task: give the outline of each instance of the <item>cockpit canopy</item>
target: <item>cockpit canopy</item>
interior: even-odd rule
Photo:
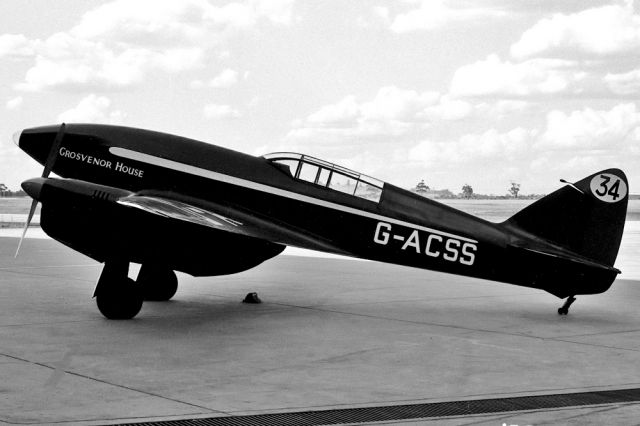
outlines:
[[[333,190],[375,202],[379,202],[383,190],[384,182],[337,165],[303,154],[287,152],[276,152],[262,156],[284,170],[288,170],[293,178],[312,183]]]

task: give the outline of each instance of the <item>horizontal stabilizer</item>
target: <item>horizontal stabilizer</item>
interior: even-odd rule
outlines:
[[[556,258],[592,268],[600,269],[618,274],[621,272],[617,268],[593,261],[576,254],[571,254],[564,250],[554,250],[547,247],[539,249],[530,247],[520,244],[510,244],[511,247],[537,254]]]

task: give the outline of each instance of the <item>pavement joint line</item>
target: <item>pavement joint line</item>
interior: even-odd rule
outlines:
[[[610,349],[625,351],[638,352],[640,352],[640,349],[626,348],[619,347],[592,343],[584,342],[579,342],[568,340],[564,340],[561,338],[550,338],[550,340],[554,340],[560,342],[570,343],[575,344],[594,347]]]
[[[60,370],[64,373],[92,381],[139,393],[149,396],[155,397],[205,410],[212,413],[228,415],[227,412],[199,405],[154,393],[111,382],[79,373],[67,370]],[[0,353],[0,355],[13,359],[46,368],[57,371],[57,367],[11,355],[3,353]]]
[[[98,318],[79,320],[70,320],[66,321],[46,322],[27,323],[11,324],[0,324],[0,328],[9,327],[15,327],[26,326],[24,327],[35,326],[50,325],[67,324],[82,323],[91,322],[104,321],[104,319],[97,317]]]
[[[640,332],[640,329],[632,329],[630,330],[624,330],[614,331],[604,332],[592,333],[576,334],[570,335],[558,336],[555,338],[566,338],[585,337],[598,336],[603,335],[618,334],[629,333]]]
[[[329,309],[318,308],[313,306],[305,306],[282,303],[270,302],[270,303],[279,305],[288,306],[294,308],[313,310],[324,312],[335,313],[345,315],[357,316],[367,318],[399,322],[420,325],[425,325],[469,331],[480,332],[529,338],[543,340],[549,340],[549,338],[518,333],[513,333],[501,331],[483,329],[479,329],[448,324],[411,320],[366,314]]]
[[[367,304],[372,305],[393,303],[422,302],[426,301],[429,302],[438,302],[448,300],[464,300],[477,299],[500,298],[511,297],[515,298],[524,297],[528,297],[534,295],[538,295],[541,293],[526,293],[528,294],[516,295],[496,295],[478,296],[456,297],[428,298],[429,297],[421,298],[402,299],[394,300],[375,301],[367,302],[352,302],[325,304],[313,305],[313,307],[318,307],[336,305],[340,306],[363,305]]]
[[[319,363],[326,363],[332,360],[351,356],[362,353],[374,352],[380,350],[381,347],[370,348],[346,353],[322,358],[318,358],[304,362],[284,365],[279,367],[265,368],[257,370],[251,372],[250,375],[253,376],[275,372],[281,370],[287,370],[307,366],[310,364]],[[226,376],[231,379],[238,378],[246,378],[248,374],[235,374]],[[296,407],[299,408],[308,408],[306,407]]]
[[[613,406],[585,406],[587,412],[582,413],[566,417],[557,418],[552,421],[537,422],[535,426],[550,425],[555,425],[561,422],[570,420],[579,419],[586,416],[590,416],[597,413],[601,413],[618,409],[623,406],[628,405],[632,405],[635,403],[612,403]]]
[[[50,275],[34,273],[23,272],[21,271],[3,270],[4,273],[9,273],[22,276],[31,276],[36,277],[51,278],[52,276]],[[81,282],[95,282],[92,280],[88,280],[79,278],[69,277],[65,277],[57,277],[63,279],[70,281]]]
[[[103,266],[100,264],[80,264],[76,265],[55,265],[33,266],[12,266],[0,267],[0,271],[12,270],[13,269],[46,269],[55,268],[59,269],[64,268],[87,267],[92,267]]]
[[[294,308],[313,310],[361,317],[382,320],[393,321],[411,324],[432,326],[476,332],[481,332],[493,334],[527,338],[536,340],[562,342],[566,343],[583,345],[625,351],[640,352],[639,349],[624,348],[580,342],[576,342],[568,340],[562,340],[562,338],[550,337],[543,337],[530,335],[519,333],[513,333],[501,331],[482,329],[478,329],[467,327],[445,324],[410,320],[365,314],[328,309],[324,309],[311,306],[305,306],[282,303],[270,302],[272,304],[287,306]],[[443,337],[450,337],[455,338],[452,336],[440,336]]]
[[[128,422],[132,420],[139,421],[137,420],[143,421],[149,419],[156,419],[161,418],[166,420],[158,420],[158,422],[165,421],[181,420],[187,417],[191,417],[194,419],[200,418],[191,416],[206,416],[211,414],[211,410],[206,412],[197,412],[189,414],[177,415],[171,415],[162,417],[154,416],[117,417],[109,418],[87,419],[61,420],[57,421],[37,422],[10,422],[0,419],[0,424],[15,425],[32,425],[36,426],[45,425],[67,425],[90,424],[102,426],[105,421],[110,422],[121,421]],[[115,426],[121,423],[114,423]]]

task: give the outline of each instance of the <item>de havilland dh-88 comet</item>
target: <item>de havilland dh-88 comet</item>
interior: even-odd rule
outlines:
[[[42,176],[24,181],[21,187],[34,199],[25,228],[26,232],[38,202],[42,203],[41,227],[50,237],[104,264],[94,294],[100,312],[109,319],[131,319],[139,313],[144,300],[170,300],[177,290],[176,270],[195,276],[216,276],[246,271],[277,255],[289,246],[497,281],[544,290],[567,301],[557,312],[565,315],[576,296],[606,292],[620,272],[614,265],[622,236],[628,201],[628,181],[623,171],[613,168],[598,172],[576,182],[568,184],[528,206],[501,224],[490,222],[368,176],[310,156],[294,153],[274,153],[257,157],[186,138],[141,129],[95,124],[63,124],[26,129],[15,137],[19,147],[45,167]],[[135,281],[128,277],[130,262],[142,265]],[[48,177],[52,171],[61,178]]]

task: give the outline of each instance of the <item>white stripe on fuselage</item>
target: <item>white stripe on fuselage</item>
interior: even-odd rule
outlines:
[[[151,155],[118,147],[112,147],[108,150],[114,155],[129,159],[209,179],[256,190],[336,210],[373,219],[441,235],[473,243],[477,243],[477,241],[472,239],[392,218],[326,201],[289,191],[255,182],[201,168]]]

